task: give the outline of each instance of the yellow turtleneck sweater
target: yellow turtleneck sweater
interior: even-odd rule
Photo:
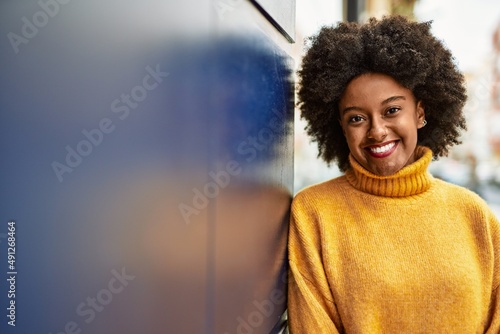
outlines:
[[[482,199],[470,191],[434,178],[426,171],[433,154],[427,147],[417,147],[416,153],[417,161],[391,176],[380,177],[369,172],[351,158],[351,167],[344,176],[307,188],[298,193],[293,202],[289,238],[289,260],[290,270],[288,300],[289,325],[292,334],[355,333],[365,334],[390,333],[454,333],[481,333],[500,334],[500,227],[498,221]]]

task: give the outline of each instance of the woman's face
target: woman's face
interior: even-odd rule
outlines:
[[[339,104],[340,122],[352,156],[367,170],[377,175],[384,176],[391,175],[415,161],[414,153],[417,143],[417,129],[422,128],[425,115],[420,101],[417,102],[412,92],[398,83],[395,79],[387,75],[378,73],[366,73],[355,78],[348,84]]]

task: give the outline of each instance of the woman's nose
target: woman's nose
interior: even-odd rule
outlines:
[[[378,119],[371,121],[370,127],[368,130],[367,137],[375,141],[381,141],[386,138],[387,134],[387,129],[384,120]]]

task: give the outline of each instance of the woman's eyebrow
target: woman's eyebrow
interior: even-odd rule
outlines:
[[[395,102],[394,101],[402,99],[402,100],[406,100],[406,97],[404,96],[393,96],[391,97],[390,97],[381,102],[381,105],[387,104],[391,102]]]
[[[349,111],[353,110],[358,111],[363,109],[361,107],[353,106],[348,106],[350,107],[344,107],[346,108],[342,109],[341,115],[342,113],[342,115]]]
[[[381,102],[381,105],[383,105],[399,100],[406,100],[406,97],[404,96],[393,96],[386,99]],[[341,113],[342,115],[349,111],[353,110],[357,111],[362,110],[362,108],[357,106],[348,106],[341,110]]]

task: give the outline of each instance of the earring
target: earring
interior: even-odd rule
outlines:
[[[427,121],[425,120],[424,119],[422,127],[425,127],[427,125]]]

